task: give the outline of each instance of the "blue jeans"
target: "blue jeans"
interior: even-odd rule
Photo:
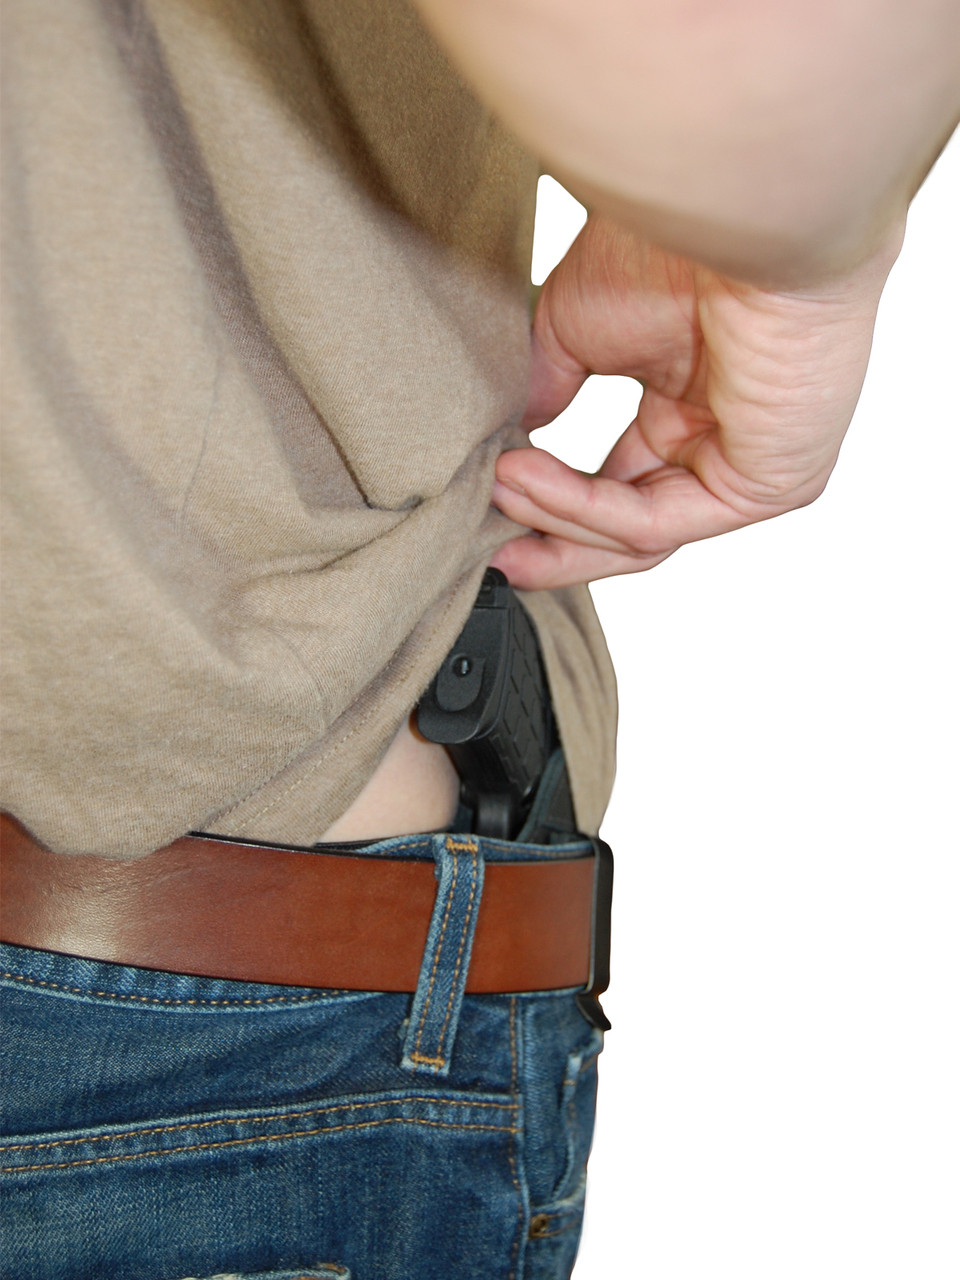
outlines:
[[[458,930],[455,950],[432,927],[424,967],[432,979],[414,995],[325,991],[176,975],[1,946],[5,1114],[0,1152],[3,1280],[176,1280],[183,1277],[352,1277],[356,1280],[553,1280],[570,1275],[579,1239],[601,1036],[580,1013],[572,992],[464,997],[461,970],[469,949],[472,904],[445,889],[443,858],[438,855],[439,894]],[[561,852],[480,840],[481,859],[554,856]],[[385,841],[377,849],[395,856],[404,843]]]

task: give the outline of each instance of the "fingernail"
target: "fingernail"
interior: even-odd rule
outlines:
[[[509,489],[514,492],[522,496],[527,496],[527,492],[518,482],[508,479],[504,479],[497,477],[496,484]]]

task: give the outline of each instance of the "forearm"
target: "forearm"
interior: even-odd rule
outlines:
[[[477,90],[578,195],[664,247],[768,287],[798,287],[850,269],[888,238],[960,114],[960,2],[954,0],[734,0],[665,5],[646,0],[416,0],[423,14]]]

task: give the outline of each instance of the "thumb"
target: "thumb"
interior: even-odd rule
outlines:
[[[590,371],[560,344],[549,318],[549,294],[545,286],[538,306],[531,339],[531,361],[529,395],[522,426],[527,431],[533,430],[550,422],[569,405],[588,376]]]

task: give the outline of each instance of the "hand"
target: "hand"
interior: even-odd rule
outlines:
[[[772,292],[733,280],[697,263],[666,252],[601,216],[593,216],[543,287],[534,323],[531,388],[524,425],[528,430],[546,424],[568,405],[590,372],[636,377],[644,386],[639,411],[594,477],[575,471],[541,448],[507,451],[498,461],[494,502],[506,514],[535,532],[503,546],[493,561],[518,588],[547,588],[653,567],[685,543],[736,529],[810,503],[823,491],[857,402],[867,364],[879,296],[902,239],[902,224],[892,231],[881,252],[849,273],[802,292]]]

